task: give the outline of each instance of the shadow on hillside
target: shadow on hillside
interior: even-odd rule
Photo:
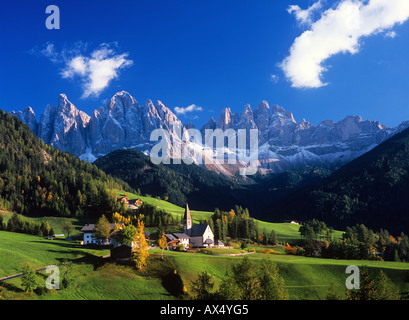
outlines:
[[[19,293],[24,293],[25,291],[21,288],[18,287],[18,286],[8,282],[4,281],[2,281],[1,283],[0,281],[0,286],[4,288],[7,291]]]
[[[107,250],[107,247],[90,247],[81,245],[77,243],[71,242],[64,240],[45,240],[41,241],[30,241],[37,243],[43,243],[49,245],[55,246],[55,250],[52,249],[44,250],[51,253],[60,253],[63,257],[56,257],[55,260],[59,261],[59,265],[67,261],[80,264],[80,263],[89,264],[93,265],[94,270],[104,264],[107,260],[100,256],[97,256],[85,250],[86,249],[91,249],[94,251],[98,251]],[[68,258],[63,256],[68,254],[74,258]],[[59,247],[62,250],[58,250]],[[79,258],[75,258],[76,256]]]

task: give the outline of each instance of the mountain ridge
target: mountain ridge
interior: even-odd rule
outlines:
[[[359,116],[348,116],[339,121],[325,120],[315,126],[304,119],[297,122],[292,113],[277,105],[271,105],[263,99],[253,111],[250,105],[246,104],[241,113],[233,113],[230,108],[223,108],[216,121],[213,117],[200,128],[202,135],[206,129],[236,130],[243,129],[247,130],[259,129],[258,167],[261,173],[276,173],[299,168],[316,166],[330,168],[337,168],[356,158],[405,128],[409,127],[409,122],[405,121],[395,128],[384,126],[378,121],[364,120]],[[135,148],[148,155],[153,144],[150,140],[150,133],[156,129],[164,129],[170,132],[170,142],[177,140],[184,146],[192,146],[197,149],[202,147],[190,142],[186,130],[193,126],[183,124],[177,116],[159,100],[155,104],[149,99],[142,106],[127,91],[120,91],[114,95],[106,105],[94,110],[91,116],[78,109],[70,102],[65,94],[59,94],[57,108],[48,104],[38,122],[32,108],[28,107],[22,111],[12,111],[11,114],[16,116],[30,127],[44,142],[91,162],[113,151],[120,149]],[[226,163],[206,167],[210,170],[230,176],[237,174],[241,164],[231,166]],[[171,129],[174,125],[182,129],[182,137],[175,136]],[[177,150],[170,148],[170,158],[183,157]],[[211,157],[215,158],[216,150],[212,150]],[[191,159],[197,164],[196,159]]]

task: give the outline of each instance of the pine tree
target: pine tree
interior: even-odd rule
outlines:
[[[212,290],[214,286],[214,282],[211,276],[205,271],[198,275],[197,279],[193,281],[192,279],[191,284],[191,289],[195,299],[200,300],[209,300],[212,296],[211,290]]]

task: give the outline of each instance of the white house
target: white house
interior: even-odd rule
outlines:
[[[91,244],[103,245],[107,245],[111,244],[111,238],[105,239],[106,240],[98,239],[95,236],[95,224],[86,224],[80,231],[84,232],[83,237],[83,243],[84,245]],[[110,231],[112,232],[115,230],[116,226],[113,222],[110,225]],[[124,225],[124,224],[120,222],[119,226],[120,230]]]
[[[186,249],[189,245],[190,239],[186,234],[182,233],[174,233],[172,234],[165,234],[166,237],[168,242],[168,248],[171,249],[180,245],[184,246]]]

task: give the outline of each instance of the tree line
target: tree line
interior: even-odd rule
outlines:
[[[54,235],[54,231],[51,227],[47,220],[40,223],[28,219],[24,219],[21,215],[17,214],[13,214],[9,220],[5,222],[3,217],[0,213],[0,230],[12,232],[28,234],[40,236],[50,236]]]
[[[386,230],[381,229],[380,231],[376,232],[370,229],[363,224],[359,224],[350,227],[346,227],[346,231],[342,234],[342,239],[334,239],[334,229],[328,226],[323,222],[316,219],[305,221],[299,228],[299,232],[303,240],[303,249],[302,253],[305,255],[318,255],[327,258],[353,259],[395,261],[400,261],[409,262],[409,238],[406,234],[402,233],[398,236],[393,236]]]
[[[234,208],[229,211],[223,211],[216,208],[213,214],[209,220],[204,220],[200,223],[208,223],[214,234],[215,239],[225,241],[227,237],[234,239],[246,239],[264,244],[270,244],[274,245],[277,243],[277,239],[274,229],[268,234],[265,229],[260,233],[257,221],[250,217],[249,210],[237,204]]]
[[[0,111],[0,209],[11,211],[30,216],[53,216],[72,217],[99,216],[106,213],[110,214],[121,209],[115,200],[115,194],[106,190],[119,189],[134,191],[125,182],[107,175],[92,164],[80,160],[73,155],[61,151],[45,143],[31,132],[30,128],[15,117],[3,111]]]

